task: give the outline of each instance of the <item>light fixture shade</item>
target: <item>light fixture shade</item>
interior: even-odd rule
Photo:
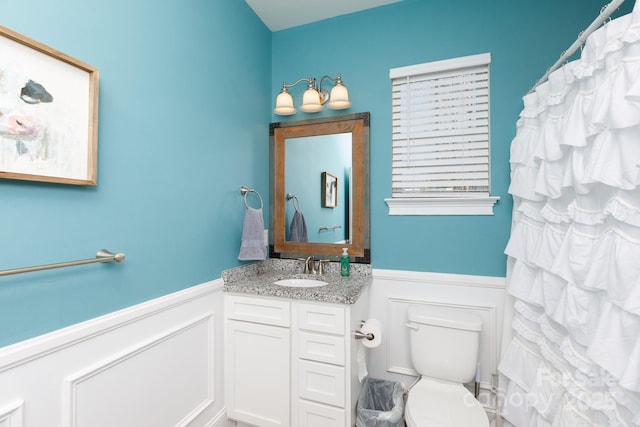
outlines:
[[[317,90],[309,86],[305,91],[303,95],[303,102],[300,108],[303,112],[312,113],[319,112],[322,108],[320,101],[320,97]]]
[[[336,83],[336,85],[332,88],[330,96],[330,100],[328,104],[327,103],[328,107],[335,110],[339,110],[348,108],[351,106],[351,102],[349,101],[348,90],[344,85],[340,83]]]
[[[296,109],[294,107],[293,100],[291,95],[288,91],[284,90],[277,95],[276,101],[276,106],[273,111],[276,115],[292,115],[296,113]]]

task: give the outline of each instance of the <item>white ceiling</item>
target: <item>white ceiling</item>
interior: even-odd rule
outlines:
[[[254,11],[271,31],[277,31],[346,14],[380,6],[397,2],[402,0],[244,0]]]

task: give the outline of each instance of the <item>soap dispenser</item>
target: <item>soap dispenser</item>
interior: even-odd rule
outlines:
[[[350,264],[348,252],[348,248],[343,248],[343,252],[341,256],[340,265],[340,272],[341,276],[346,277],[350,276]]]

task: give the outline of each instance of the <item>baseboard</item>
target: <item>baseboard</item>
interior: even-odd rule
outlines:
[[[236,423],[227,417],[226,408],[221,409],[211,420],[205,427],[236,427]]]

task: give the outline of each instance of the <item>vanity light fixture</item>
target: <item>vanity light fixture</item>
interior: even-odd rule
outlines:
[[[283,82],[282,88],[276,99],[276,105],[273,112],[278,115],[292,115],[296,113],[291,94],[288,91],[304,81],[308,85],[303,95],[303,101],[300,108],[303,112],[310,113],[315,113],[321,111],[323,104],[328,102],[327,106],[331,109],[338,110],[349,108],[351,105],[349,98],[347,89],[344,85],[340,73],[334,78],[326,75],[321,78],[318,83],[315,77],[297,79],[296,83],[290,84]],[[336,82],[330,92],[322,88],[322,83],[326,79]]]

